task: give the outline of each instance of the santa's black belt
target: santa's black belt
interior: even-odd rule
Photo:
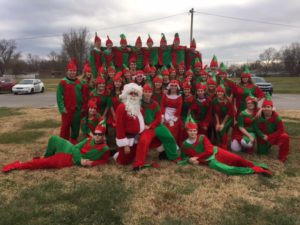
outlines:
[[[136,134],[126,134],[126,137],[129,138],[134,138],[138,135]]]

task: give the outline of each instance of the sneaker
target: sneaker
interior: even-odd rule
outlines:
[[[160,152],[158,158],[159,156],[159,160],[167,160],[168,159],[166,154],[164,150],[163,152]]]

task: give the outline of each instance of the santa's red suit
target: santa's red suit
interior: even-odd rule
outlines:
[[[139,133],[143,132],[145,123],[144,122],[143,116],[141,112],[136,116],[132,116],[127,112],[126,107],[124,103],[121,103],[118,107],[116,113],[116,141],[118,148],[118,152],[116,158],[117,163],[121,164],[122,165],[126,165],[132,163],[135,157],[136,149],[136,145],[138,141]],[[125,154],[124,148],[125,146],[129,146],[130,148],[130,152],[129,154]]]

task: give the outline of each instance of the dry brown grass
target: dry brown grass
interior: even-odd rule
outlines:
[[[12,202],[21,191],[49,181],[56,181],[62,183],[66,192],[73,190],[81,183],[105,182],[105,177],[109,176],[114,177],[131,191],[128,207],[125,215],[122,219],[123,224],[133,225],[138,224],[227,224],[223,216],[235,212],[244,213],[242,202],[261,207],[262,212],[268,212],[276,216],[277,208],[287,214],[293,216],[293,224],[300,222],[299,213],[300,207],[292,207],[289,199],[298,199],[299,206],[300,192],[299,140],[293,140],[293,148],[289,159],[284,167],[277,159],[277,151],[272,152],[270,156],[243,155],[249,159],[262,162],[268,165],[274,174],[270,179],[259,175],[237,176],[228,176],[205,167],[183,166],[178,166],[170,162],[161,162],[159,169],[146,169],[137,174],[133,173],[130,167],[122,167],[112,162],[108,165],[91,168],[72,167],[60,170],[16,171],[6,174],[0,174],[0,197],[7,203]],[[59,128],[47,128],[43,137],[38,139],[33,143],[23,144],[0,144],[0,166],[15,160],[25,161],[30,159],[37,153],[43,155],[49,136],[59,134]],[[51,118],[56,120],[60,119],[56,109],[21,109],[22,114],[12,118],[8,117],[0,118],[0,133],[18,131],[24,123],[32,121],[40,121]],[[286,117],[300,119],[300,111],[281,111],[280,114]],[[72,212],[74,205],[66,206],[58,205],[55,207],[67,207]],[[157,153],[152,151],[150,158],[156,159]],[[266,218],[262,224],[268,224],[270,219]]]

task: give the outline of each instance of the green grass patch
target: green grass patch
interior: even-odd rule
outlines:
[[[272,83],[273,87],[274,93],[290,93],[299,94],[300,92],[299,83],[300,85],[300,77],[288,77],[284,76],[282,77],[265,77],[266,81]]]
[[[5,117],[20,115],[21,115],[21,113],[18,108],[14,108],[0,107],[0,118]]]
[[[47,79],[42,79],[43,82],[45,86],[45,90],[51,92],[52,92],[56,91],[57,87],[58,84],[61,79],[55,78],[51,78]]]
[[[16,224],[21,225],[26,224],[37,225],[41,224],[45,225],[60,224],[72,225],[83,224],[88,224],[123,225],[122,220],[123,216],[127,211],[128,199],[130,195],[130,190],[125,187],[115,176],[107,175],[97,180],[86,180],[71,187],[65,186],[63,182],[50,180],[35,186],[26,188],[15,197],[12,202],[2,201],[0,204],[0,224]]]
[[[20,130],[13,132],[9,132],[1,133],[0,136],[0,144],[18,144],[31,143],[35,141],[37,139],[43,136],[44,132],[40,131],[18,131]]]
[[[23,124],[22,129],[37,129],[52,128],[56,128],[60,126],[60,122],[56,120],[52,119],[46,119],[48,120],[38,121],[27,122]]]
[[[294,136],[300,136],[300,121],[299,123],[297,122],[285,122],[284,125],[286,131],[289,135]]]

